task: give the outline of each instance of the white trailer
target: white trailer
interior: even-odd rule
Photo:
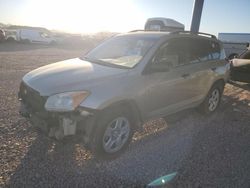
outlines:
[[[149,18],[146,23],[145,26],[145,30],[154,31],[167,31],[171,32],[176,31],[184,31],[185,25],[175,20],[168,18],[158,17],[154,17],[156,18]]]
[[[222,41],[224,45],[225,53],[226,51],[226,56],[230,59],[235,58],[233,57],[238,56],[246,50],[246,46],[250,43],[250,33],[219,33],[218,35],[218,39]]]

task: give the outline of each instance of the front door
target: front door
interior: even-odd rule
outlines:
[[[177,39],[172,39],[162,46],[160,48],[155,56],[151,65],[152,71],[148,74],[144,76],[144,82],[147,86],[148,92],[148,96],[145,102],[145,107],[147,111],[148,117],[155,117],[170,114],[168,113],[173,113],[185,108],[191,101],[195,96],[195,91],[193,88],[195,83],[193,81],[195,80],[194,75],[191,69],[186,65],[188,61],[188,46],[186,38],[179,38]]]

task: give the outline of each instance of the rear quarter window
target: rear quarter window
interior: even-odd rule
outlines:
[[[221,57],[221,49],[219,43],[211,41],[210,43],[211,47],[210,46],[211,49],[211,53],[213,61],[214,60],[222,58]]]

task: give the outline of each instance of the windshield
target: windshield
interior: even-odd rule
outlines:
[[[90,60],[92,59],[93,60],[105,63],[107,65],[116,65],[128,68],[132,68],[137,64],[138,64],[147,52],[150,49],[157,39],[156,37],[142,36],[118,36],[109,39],[88,53],[85,57],[86,58]]]

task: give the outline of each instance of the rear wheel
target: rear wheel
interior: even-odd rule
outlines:
[[[132,121],[130,116],[127,110],[121,109],[109,109],[102,114],[97,123],[97,126],[93,136],[93,139],[91,144],[91,148],[94,154],[99,158],[103,158],[107,159],[114,158],[118,156],[126,149],[130,142],[132,138],[134,130],[133,131]]]
[[[210,114],[214,112],[218,107],[220,103],[222,94],[223,92],[224,84],[220,83],[217,83],[213,85],[213,86],[210,90],[207,96],[201,105],[200,104],[199,110],[204,114]]]

